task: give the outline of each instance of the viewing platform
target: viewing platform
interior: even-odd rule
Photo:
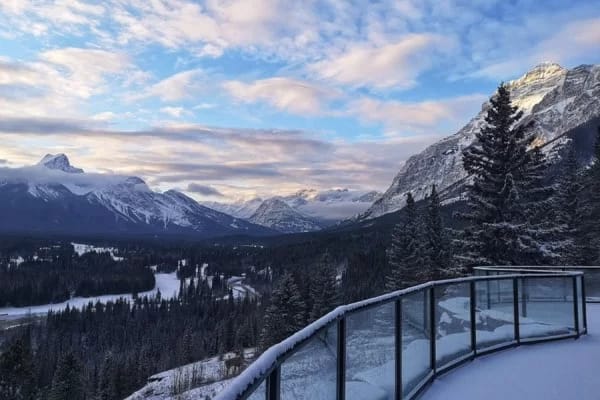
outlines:
[[[600,382],[592,373],[586,378],[580,371],[592,371],[600,355],[600,338],[592,334],[600,331],[600,304],[587,305],[587,300],[596,300],[598,268],[590,267],[475,268],[475,276],[427,283],[356,303],[341,306],[280,343],[268,349],[218,396],[218,400],[334,399],[338,400],[453,399],[597,399],[600,392]],[[587,335],[589,313],[592,335]]]

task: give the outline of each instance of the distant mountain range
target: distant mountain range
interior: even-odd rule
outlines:
[[[272,228],[278,231],[287,233],[313,231],[329,226],[357,215],[368,209],[381,194],[380,192],[343,189],[335,189],[319,191],[314,189],[306,189],[287,196],[278,196],[266,199],[256,198],[246,201],[240,201],[232,203],[204,202],[206,206],[237,217],[246,219],[254,223]]]
[[[161,193],[151,191],[144,181],[138,177],[107,174],[86,173],[81,169],[72,166],[65,154],[52,155],[48,154],[36,165],[19,168],[0,168],[0,232],[31,232],[77,234],[107,234],[116,235],[149,234],[160,235],[164,234],[191,235],[202,237],[242,234],[253,235],[274,234],[272,230],[203,206],[184,194],[174,190]]]
[[[543,150],[551,157],[555,157],[570,140],[564,134],[595,119],[600,116],[600,65],[582,65],[572,69],[566,69],[555,63],[544,63],[537,66],[518,79],[508,83],[513,103],[521,108],[524,112],[523,122],[534,120],[536,132],[539,138],[538,144],[548,144]],[[417,200],[424,198],[431,189],[431,184],[436,184],[438,190],[451,192],[458,195],[466,182],[467,175],[462,166],[462,151],[473,143],[475,136],[484,123],[484,116],[491,103],[487,100],[483,105],[480,113],[454,135],[447,137],[428,147],[420,153],[409,158],[402,167],[385,193],[367,210],[359,216],[357,220],[368,220],[397,210],[405,206],[405,194],[410,191]],[[595,129],[591,129],[591,134],[595,136]]]

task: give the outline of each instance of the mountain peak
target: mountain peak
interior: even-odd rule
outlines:
[[[45,155],[42,159],[37,165],[43,166],[49,169],[56,170],[60,170],[64,172],[71,173],[81,173],[85,172],[82,169],[73,167],[70,162],[67,156],[63,153],[55,154],[49,154]]]
[[[539,64],[534,67],[519,78],[510,82],[510,86],[517,87],[534,85],[546,81],[551,81],[558,77],[564,76],[569,70],[554,62],[547,61]]]
[[[255,212],[248,220],[255,224],[264,226],[281,232],[288,233],[304,232],[318,230],[322,228],[315,220],[295,210],[279,197],[274,197],[264,201]]]

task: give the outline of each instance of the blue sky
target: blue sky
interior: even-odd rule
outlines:
[[[542,61],[555,61],[566,67],[600,62],[600,7],[596,1],[528,1],[390,0],[372,1],[312,0],[297,2],[274,0],[108,0],[103,2],[75,0],[4,0],[0,6],[0,161],[9,166],[30,165],[46,153],[67,152],[73,163],[87,170],[141,175],[155,189],[179,188],[200,199],[227,200],[288,193],[305,188],[326,189],[336,187],[385,190],[406,158],[444,136],[453,133],[475,115],[500,81],[514,79]]]

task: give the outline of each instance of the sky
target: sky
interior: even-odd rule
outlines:
[[[443,137],[454,133],[475,115],[500,82],[516,78],[540,62],[553,61],[567,67],[600,62],[600,5],[597,1],[469,0],[392,0],[370,1],[332,0],[105,0],[1,0],[0,5],[0,166],[16,167],[35,163],[47,153],[66,153],[73,164],[88,171],[137,175],[156,190],[179,189],[198,199],[223,201],[291,193],[297,190],[341,188],[384,191],[407,158]]]

